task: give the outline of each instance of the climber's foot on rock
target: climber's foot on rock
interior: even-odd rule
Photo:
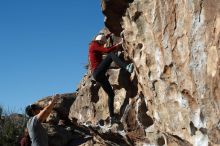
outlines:
[[[126,66],[126,70],[130,73],[132,73],[134,68],[134,67],[133,63],[131,63]]]

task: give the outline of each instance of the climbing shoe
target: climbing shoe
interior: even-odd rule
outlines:
[[[126,66],[126,70],[130,73],[132,73],[134,68],[134,67],[133,63],[131,63]]]

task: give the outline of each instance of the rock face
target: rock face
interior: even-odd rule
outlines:
[[[220,0],[214,0],[210,1],[206,0],[181,0],[183,1],[171,0],[167,1],[163,0],[136,0],[132,1],[118,0],[102,0],[102,6],[103,12],[106,16],[105,23],[109,30],[118,35],[123,31],[124,42],[123,46],[124,54],[123,58],[128,62],[133,62],[135,66],[134,72],[130,75],[115,66],[108,70],[109,79],[116,94],[115,101],[115,111],[121,119],[122,125],[115,126],[115,130],[108,131],[104,128],[98,130],[95,128],[97,124],[105,122],[108,116],[107,96],[103,90],[96,82],[92,81],[90,70],[84,77],[78,89],[77,97],[70,109],[69,118],[85,125],[90,125],[102,139],[107,140],[119,145],[139,145],[178,146],[213,146],[220,145],[220,110],[220,64],[219,60],[220,52]],[[112,134],[119,138],[124,139],[119,143],[115,142],[113,138],[106,136]]]
[[[201,146],[210,144],[220,144],[219,137],[215,132],[220,130],[218,126],[220,113],[219,110],[220,104],[219,95],[220,87],[219,80],[220,74],[219,70],[220,66],[219,59],[220,51],[220,1],[174,1],[176,0],[166,1],[157,0],[151,1],[144,0],[142,1],[134,1],[127,10],[124,18],[123,25],[127,56],[132,59],[136,67],[136,74],[138,81],[138,93],[141,94],[148,108],[147,114],[153,119],[156,129],[166,134],[176,136],[184,141],[188,142],[195,146]]]
[[[105,19],[104,22],[106,26],[110,31],[111,32],[118,36],[120,35],[120,33],[123,29],[120,22],[122,21],[122,17],[125,13],[125,12],[129,5],[133,0],[102,0],[101,5],[103,14],[105,15]]]
[[[50,145],[59,146],[66,146],[79,145],[88,146],[92,145],[99,146],[111,145],[130,146],[220,146],[220,60],[220,0],[167,0],[102,0],[102,9],[105,16],[105,26],[118,37],[121,35],[124,39],[122,51],[120,58],[127,63],[133,62],[135,67],[134,72],[130,74],[114,65],[113,63],[107,73],[110,82],[116,94],[114,103],[115,111],[121,123],[108,126],[108,120],[109,114],[106,94],[97,82],[93,80],[89,69],[83,78],[75,94],[64,94],[56,108],[54,113],[48,119],[49,124],[45,124],[50,137]],[[48,97],[37,103],[43,105],[48,102]],[[86,141],[82,145],[82,141],[73,141],[81,138]],[[91,139],[85,139],[89,135]],[[119,40],[116,36],[114,40]]]
[[[47,130],[49,139],[49,145],[52,146],[67,146],[78,145],[84,143],[86,139],[85,135],[89,134],[89,131],[73,122],[71,123],[69,119],[68,118],[70,107],[76,98],[76,94],[74,93],[70,93],[68,94],[62,94],[60,99],[54,108],[54,109],[50,115],[47,119],[45,123],[43,123],[44,128]],[[51,95],[36,102],[36,104],[40,105],[40,106],[44,107],[48,104],[51,99]]]

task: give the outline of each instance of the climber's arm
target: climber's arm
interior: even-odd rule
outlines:
[[[50,114],[53,108],[57,101],[60,96],[61,95],[57,94],[56,95],[51,98],[53,98],[51,102],[48,104],[50,105],[48,105],[42,110],[41,111],[37,116],[37,119],[41,122],[45,121]]]
[[[120,43],[117,44],[111,47],[107,48],[103,46],[97,44],[94,46],[94,50],[99,51],[104,53],[108,53],[118,49],[119,48],[121,47],[118,47],[122,44]]]

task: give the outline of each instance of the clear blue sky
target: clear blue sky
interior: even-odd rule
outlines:
[[[0,3],[0,82],[0,105],[13,111],[21,110],[23,108],[27,105],[36,101],[43,97],[51,95],[55,93],[67,93],[74,92],[86,71],[83,66],[87,63],[88,49],[88,45],[93,37],[104,25],[103,21],[104,19],[100,5],[100,0],[1,0]]]

